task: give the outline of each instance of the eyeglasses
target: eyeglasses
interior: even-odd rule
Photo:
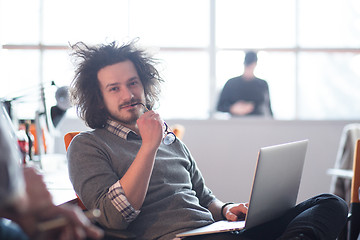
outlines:
[[[165,127],[164,132],[163,142],[165,145],[169,145],[175,142],[177,138],[176,137],[176,136],[172,131],[166,122],[164,121],[163,123]],[[145,104],[141,103],[136,103],[142,105],[145,109],[146,111],[150,111],[149,110],[146,106]]]

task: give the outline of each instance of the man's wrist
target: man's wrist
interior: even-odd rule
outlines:
[[[226,219],[226,214],[224,214],[224,211],[225,207],[231,204],[235,204],[232,202],[228,202],[224,204],[221,208],[221,212],[220,212],[223,219],[226,220],[227,218]]]

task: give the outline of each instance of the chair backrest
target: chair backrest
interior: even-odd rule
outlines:
[[[181,140],[183,140],[183,138],[185,131],[185,127],[183,125],[179,124],[175,124],[170,127],[173,132],[176,136],[178,138]]]
[[[351,192],[351,203],[358,203],[360,202],[359,197],[360,177],[360,139],[357,139],[355,146],[353,164],[353,174]]]
[[[65,148],[67,152],[68,147],[70,144],[72,140],[76,135],[80,133],[80,131],[75,131],[73,132],[69,132],[64,135],[64,138]]]
[[[355,145],[353,163],[353,175],[351,185],[351,197],[350,202],[349,221],[347,229],[347,238],[345,239],[353,240],[357,240],[360,232],[360,203],[359,198],[360,176],[360,139],[357,139]]]
[[[334,173],[332,177],[330,187],[330,192],[344,199],[347,203],[351,203],[351,184],[354,154],[354,148],[356,144],[356,140],[360,138],[360,123],[352,123],[344,126],[342,131],[340,140],[339,145],[336,156],[334,170],[340,170],[340,172],[346,172],[351,173],[351,178],[344,178],[344,176]]]
[[[80,133],[80,131],[77,131],[73,132],[69,132],[64,135],[64,140],[65,146],[66,152],[72,140],[76,135]],[[77,199],[77,203],[79,207],[80,207],[84,210],[86,210],[86,208],[76,193]]]

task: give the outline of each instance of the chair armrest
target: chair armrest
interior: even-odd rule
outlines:
[[[330,175],[339,177],[347,179],[352,179],[353,175],[353,170],[339,169],[332,168],[327,170],[327,174]]]

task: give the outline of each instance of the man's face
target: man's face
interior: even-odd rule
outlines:
[[[145,104],[145,95],[143,86],[135,67],[131,61],[126,61],[107,66],[99,70],[97,75],[105,107],[107,110],[111,118],[132,129],[136,125],[136,121],[144,111],[143,105],[131,105],[135,103],[141,103]]]

